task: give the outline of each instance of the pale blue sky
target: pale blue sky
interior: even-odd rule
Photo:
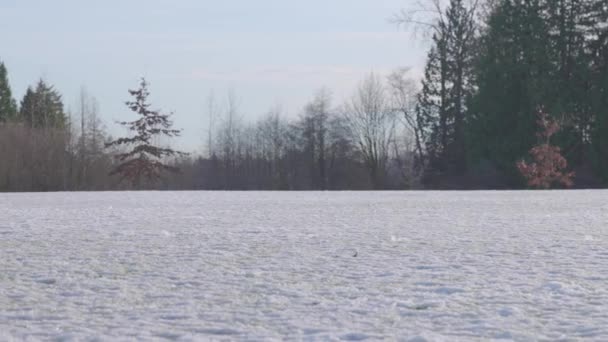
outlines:
[[[336,105],[348,96],[359,80],[371,71],[383,73],[398,67],[413,67],[418,74],[423,65],[426,48],[424,42],[414,40],[410,33],[401,31],[387,20],[397,11],[411,5],[411,0],[173,0],[126,1],[122,0],[89,1],[85,0],[0,0],[0,58],[7,66],[13,91],[19,101],[27,86],[43,76],[63,94],[67,106],[74,107],[82,84],[100,101],[102,115],[111,133],[119,132],[112,120],[129,118],[123,103],[128,97],[126,89],[136,87],[138,78],[143,75],[150,80],[154,105],[168,111],[175,111],[175,127],[184,129],[184,135],[175,144],[190,151],[201,147],[206,124],[205,105],[207,95],[212,89],[223,98],[229,88],[233,88],[240,99],[240,112],[244,118],[255,118],[264,114],[270,107],[281,105],[287,116],[295,116],[317,88],[326,87],[333,90]]]

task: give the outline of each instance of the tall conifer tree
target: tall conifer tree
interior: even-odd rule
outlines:
[[[462,0],[451,0],[445,13],[441,13],[437,22],[434,26],[434,33],[432,37],[432,46],[427,58],[422,90],[418,97],[418,102],[417,110],[419,114],[421,127],[420,131],[424,133],[427,156],[425,177],[427,183],[432,184],[442,177],[463,173],[466,168],[466,137],[465,132],[467,117],[467,104],[472,92],[472,61],[474,49],[476,26],[475,19],[476,7],[467,8]]]
[[[548,28],[543,17],[543,7],[540,0],[501,0],[489,17],[486,30],[480,40],[480,49],[475,68],[476,92],[472,102],[471,114],[468,126],[470,153],[470,157],[473,163],[488,161],[504,175],[509,185],[514,186],[520,182],[519,174],[514,166],[516,161],[524,155],[535,144],[536,118],[537,109],[543,106],[553,109],[550,105],[550,88],[552,72],[549,50]]]
[[[0,123],[10,121],[15,119],[17,114],[17,107],[16,102],[13,98],[8,79],[8,75],[6,67],[4,63],[0,61]]]
[[[21,120],[27,123],[30,127],[37,128],[64,128],[68,122],[64,109],[61,95],[51,86],[41,79],[37,84],[35,90],[29,86],[22,101],[19,115]]]
[[[173,114],[165,114],[157,110],[150,109],[151,105],[148,101],[150,93],[148,89],[148,82],[142,78],[138,90],[129,90],[129,94],[135,99],[125,102],[128,108],[140,117],[136,120],[119,122],[136,134],[131,137],[120,138],[106,144],[106,147],[119,146],[127,146],[129,150],[115,156],[120,164],[111,171],[110,175],[118,175],[127,180],[137,189],[141,187],[143,180],[155,182],[161,177],[161,172],[166,171],[178,172],[177,168],[165,164],[162,158],[185,154],[166,147],[156,146],[152,140],[156,137],[178,137],[182,131],[171,128],[173,124],[169,117]]]

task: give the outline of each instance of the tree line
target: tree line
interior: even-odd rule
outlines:
[[[114,139],[109,134],[99,115],[99,106],[95,98],[82,89],[75,112],[65,110],[61,94],[44,80],[29,88],[19,104],[12,98],[5,65],[0,63],[0,99],[9,99],[0,109],[0,191],[50,191],[148,189],[206,190],[327,190],[404,189],[419,186],[416,175],[407,165],[412,165],[408,137],[399,117],[393,108],[397,96],[411,103],[415,95],[415,82],[409,78],[406,69],[392,74],[393,81],[399,79],[401,89],[394,89],[380,76],[369,74],[361,83],[350,99],[340,106],[334,105],[330,90],[320,89],[305,106],[298,118],[288,119],[280,107],[272,108],[261,118],[255,122],[246,121],[237,94],[232,91],[221,97],[209,96],[205,117],[209,120],[208,131],[200,132],[206,143],[204,150],[191,155],[171,150],[168,138],[179,135],[180,130],[173,129],[169,116],[153,110],[147,101],[148,83],[143,79],[139,89],[128,91],[135,100],[126,102],[126,106],[141,117],[137,120],[117,123],[127,127],[132,134]]]
[[[80,95],[78,112],[69,113],[65,110],[61,94],[42,79],[34,86],[27,89],[23,98],[19,104],[14,100],[8,82],[6,66],[0,62],[0,191],[49,191],[72,190],[108,190],[115,187],[107,175],[108,169],[113,163],[111,155],[115,152],[104,147],[107,136],[104,126],[99,117],[97,102],[83,89]]]
[[[422,26],[430,33],[432,44],[428,56],[422,86],[412,118],[417,124],[422,143],[417,147],[420,157],[418,162],[423,171],[423,183],[432,188],[519,188],[525,185],[525,180],[516,164],[539,142],[538,112],[546,113],[562,128],[551,140],[563,153],[568,165],[574,170],[574,185],[581,187],[601,187],[608,180],[608,3],[604,0],[505,0],[479,1],[451,0],[445,9],[440,1],[430,1],[429,7],[401,12],[397,19],[402,24]],[[419,14],[433,12],[431,20]]]
[[[112,139],[100,119],[98,102],[83,89],[77,110],[66,113],[60,94],[43,80],[28,89],[19,104],[12,97],[5,65],[0,64],[0,191],[108,190],[112,189],[307,190],[422,189],[497,189],[535,187],[604,187],[608,179],[608,3],[601,0],[431,0],[416,8],[406,9],[395,15],[395,21],[425,35],[431,42],[422,81],[413,80],[407,69],[398,69],[388,75],[370,74],[362,80],[349,99],[337,104],[330,90],[322,89],[315,93],[296,118],[288,118],[280,107],[271,108],[262,118],[253,122],[244,119],[244,111],[234,91],[220,97],[209,95],[206,112],[207,130],[199,134],[206,144],[203,152],[186,155],[170,150],[169,141],[156,136],[177,136],[167,117],[135,108],[141,114],[152,114],[165,128],[139,129],[145,136],[145,147],[131,147],[139,135]],[[158,162],[147,179],[125,181],[124,164],[143,152],[147,161]],[[133,132],[139,132],[135,121],[130,123]]]
[[[395,108],[398,94],[411,105],[416,92],[414,80],[410,79],[405,69],[393,73],[392,78],[400,78],[402,89],[398,90],[392,87],[386,79],[372,73],[362,80],[350,98],[339,105],[335,105],[330,90],[320,89],[310,99],[297,118],[287,119],[280,106],[272,108],[256,122],[249,122],[243,119],[239,101],[234,92],[229,92],[223,101],[212,95],[208,97],[207,106],[208,131],[206,135],[205,157],[187,158],[180,164],[181,173],[173,176],[183,189],[188,189],[194,181],[196,188],[218,190],[222,189],[237,190],[265,189],[280,190],[329,190],[406,189],[420,186],[419,178],[412,168],[413,163],[408,132]]]

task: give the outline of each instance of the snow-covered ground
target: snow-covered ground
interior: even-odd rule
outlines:
[[[203,192],[131,193],[0,194],[0,340],[74,339],[267,340],[379,340],[430,341],[594,339],[608,341],[608,192],[599,191],[559,192],[262,193],[207,193]]]

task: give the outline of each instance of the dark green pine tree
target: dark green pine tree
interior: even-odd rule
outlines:
[[[467,117],[467,104],[472,92],[472,58],[474,54],[475,33],[476,25],[474,16],[476,8],[466,8],[462,0],[451,0],[448,8],[438,21],[432,38],[433,44],[427,58],[427,63],[421,92],[418,97],[418,103],[417,110],[422,133],[425,139],[426,158],[425,183],[431,187],[442,178],[461,174],[466,170],[466,145],[465,132]]]
[[[12,96],[8,78],[7,70],[3,62],[0,62],[0,123],[11,121],[16,119],[17,111],[17,107],[16,102]]]
[[[591,95],[593,109],[596,115],[596,119],[594,123],[593,130],[592,140],[594,160],[598,174],[608,184],[608,4],[603,0],[597,0],[591,5],[590,19],[594,22],[590,36],[593,38],[588,41],[588,48],[592,55],[591,70],[593,81],[593,85],[590,91]]]
[[[445,75],[444,66],[445,64],[441,62],[441,56],[439,51],[444,52],[443,43],[436,34],[433,37],[434,45],[428,53],[422,85],[422,89],[418,96],[416,109],[417,113],[419,129],[425,145],[425,158],[420,162],[424,171],[425,182],[428,183],[440,177],[446,172],[447,168],[444,156],[444,148],[447,136],[447,112],[446,108],[447,98],[447,90],[442,75]]]
[[[466,169],[466,150],[465,127],[468,111],[467,105],[473,93],[472,78],[472,63],[475,51],[475,43],[476,24],[475,20],[476,8],[466,8],[463,0],[452,0],[446,14],[447,24],[446,33],[449,37],[446,41],[446,52],[448,72],[448,82],[451,86],[449,90],[449,116],[453,118],[452,140],[447,147],[448,158],[453,172],[461,175]]]
[[[64,128],[67,122],[67,117],[64,111],[61,96],[52,86],[48,85],[41,79],[34,90],[29,86],[22,100],[19,116],[21,120],[28,124],[30,127],[39,128]]]
[[[545,2],[545,21],[549,28],[549,39],[550,57],[553,70],[552,81],[548,90],[551,98],[545,105],[555,118],[560,118],[562,128],[555,142],[561,145],[570,164],[575,166],[586,162],[590,143],[591,129],[595,114],[592,106],[591,89],[594,83],[590,67],[592,59],[590,51],[587,47],[587,38],[596,24],[590,14],[592,10],[591,2],[587,0],[554,0]]]
[[[543,7],[540,0],[500,0],[488,18],[487,26],[480,39],[480,49],[475,69],[476,88],[478,89],[472,101],[471,116],[468,124],[470,161],[478,166],[489,161],[504,177],[509,187],[518,186],[523,184],[514,164],[536,143],[536,114],[540,108],[551,105],[550,86],[552,79],[552,65],[549,56],[549,31],[543,16]],[[551,114],[550,107],[545,109]]]

